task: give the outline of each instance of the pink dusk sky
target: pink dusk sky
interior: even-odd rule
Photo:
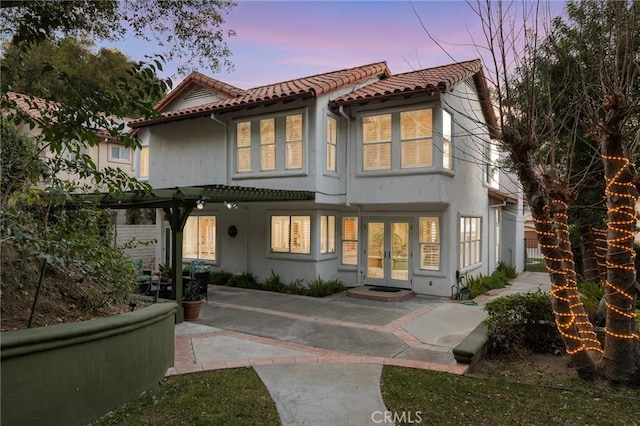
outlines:
[[[481,56],[472,44],[474,38],[478,44],[485,43],[480,20],[466,1],[249,1],[239,0],[236,7],[226,16],[224,28],[235,30],[236,36],[226,40],[233,56],[229,57],[235,68],[232,72],[221,71],[214,74],[210,69],[199,69],[202,73],[241,88],[247,88],[385,60],[393,74],[476,58]],[[143,60],[145,54],[157,53],[161,50],[152,44],[129,40],[114,45],[134,60]],[[175,84],[183,78],[176,73],[177,64],[168,63],[162,76],[172,76]],[[552,15],[560,14],[564,2],[549,3]],[[423,24],[443,48],[432,41],[423,29]]]

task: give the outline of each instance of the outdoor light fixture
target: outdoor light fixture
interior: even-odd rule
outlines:
[[[238,203],[237,201],[229,202],[225,201],[224,204],[228,209],[237,209],[238,207]]]
[[[205,204],[204,200],[200,199],[196,201],[196,207],[198,210],[202,210],[204,208],[204,204]]]

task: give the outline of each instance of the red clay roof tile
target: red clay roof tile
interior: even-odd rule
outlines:
[[[331,102],[332,107],[357,103],[368,102],[382,97],[386,98],[398,94],[402,95],[407,92],[427,92],[431,91],[446,92],[467,78],[471,77],[482,70],[482,65],[480,59],[474,60],[425,69],[391,76],[389,78],[378,81],[336,99]]]
[[[218,101],[211,103],[179,110],[162,112],[162,117],[147,120],[141,119],[129,122],[130,127],[136,128],[169,121],[191,118],[217,112],[221,112],[281,99],[300,97],[316,97],[347,85],[356,83],[365,79],[375,77],[388,77],[390,73],[385,62],[378,62],[372,64],[330,72],[263,86],[245,90],[228,99]],[[165,98],[159,105],[164,106],[168,103]],[[177,88],[185,88],[189,83],[181,84]]]

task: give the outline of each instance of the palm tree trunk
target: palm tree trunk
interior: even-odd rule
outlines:
[[[621,132],[616,120],[618,111],[614,110],[604,127],[604,133],[601,146],[606,180],[606,195],[608,211],[608,245],[607,258],[606,327],[604,369],[606,377],[613,383],[640,383],[640,342],[635,317],[636,299],[638,292],[634,262],[635,253],[633,249],[636,222],[635,205],[638,199],[638,192],[633,182],[636,175],[628,158],[624,155]]]

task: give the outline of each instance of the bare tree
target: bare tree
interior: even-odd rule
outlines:
[[[604,366],[605,376],[612,382],[635,383],[640,379],[640,357],[637,326],[634,320],[638,286],[635,275],[633,246],[638,179],[633,163],[638,160],[639,90],[639,48],[638,7],[636,2],[596,2],[568,3],[566,19],[556,18],[552,24],[542,4],[527,2],[507,3],[486,1],[472,6],[483,24],[486,46],[488,71],[496,96],[502,143],[520,180],[534,220],[539,242],[551,279],[554,311],[557,325],[576,368],[582,377],[592,377],[600,365]],[[579,298],[576,271],[569,239],[568,209],[577,192],[584,190],[587,176],[593,173],[593,167],[604,169],[608,214],[607,258],[607,322],[604,355]],[[575,170],[575,156],[578,151],[589,158],[587,170]]]

